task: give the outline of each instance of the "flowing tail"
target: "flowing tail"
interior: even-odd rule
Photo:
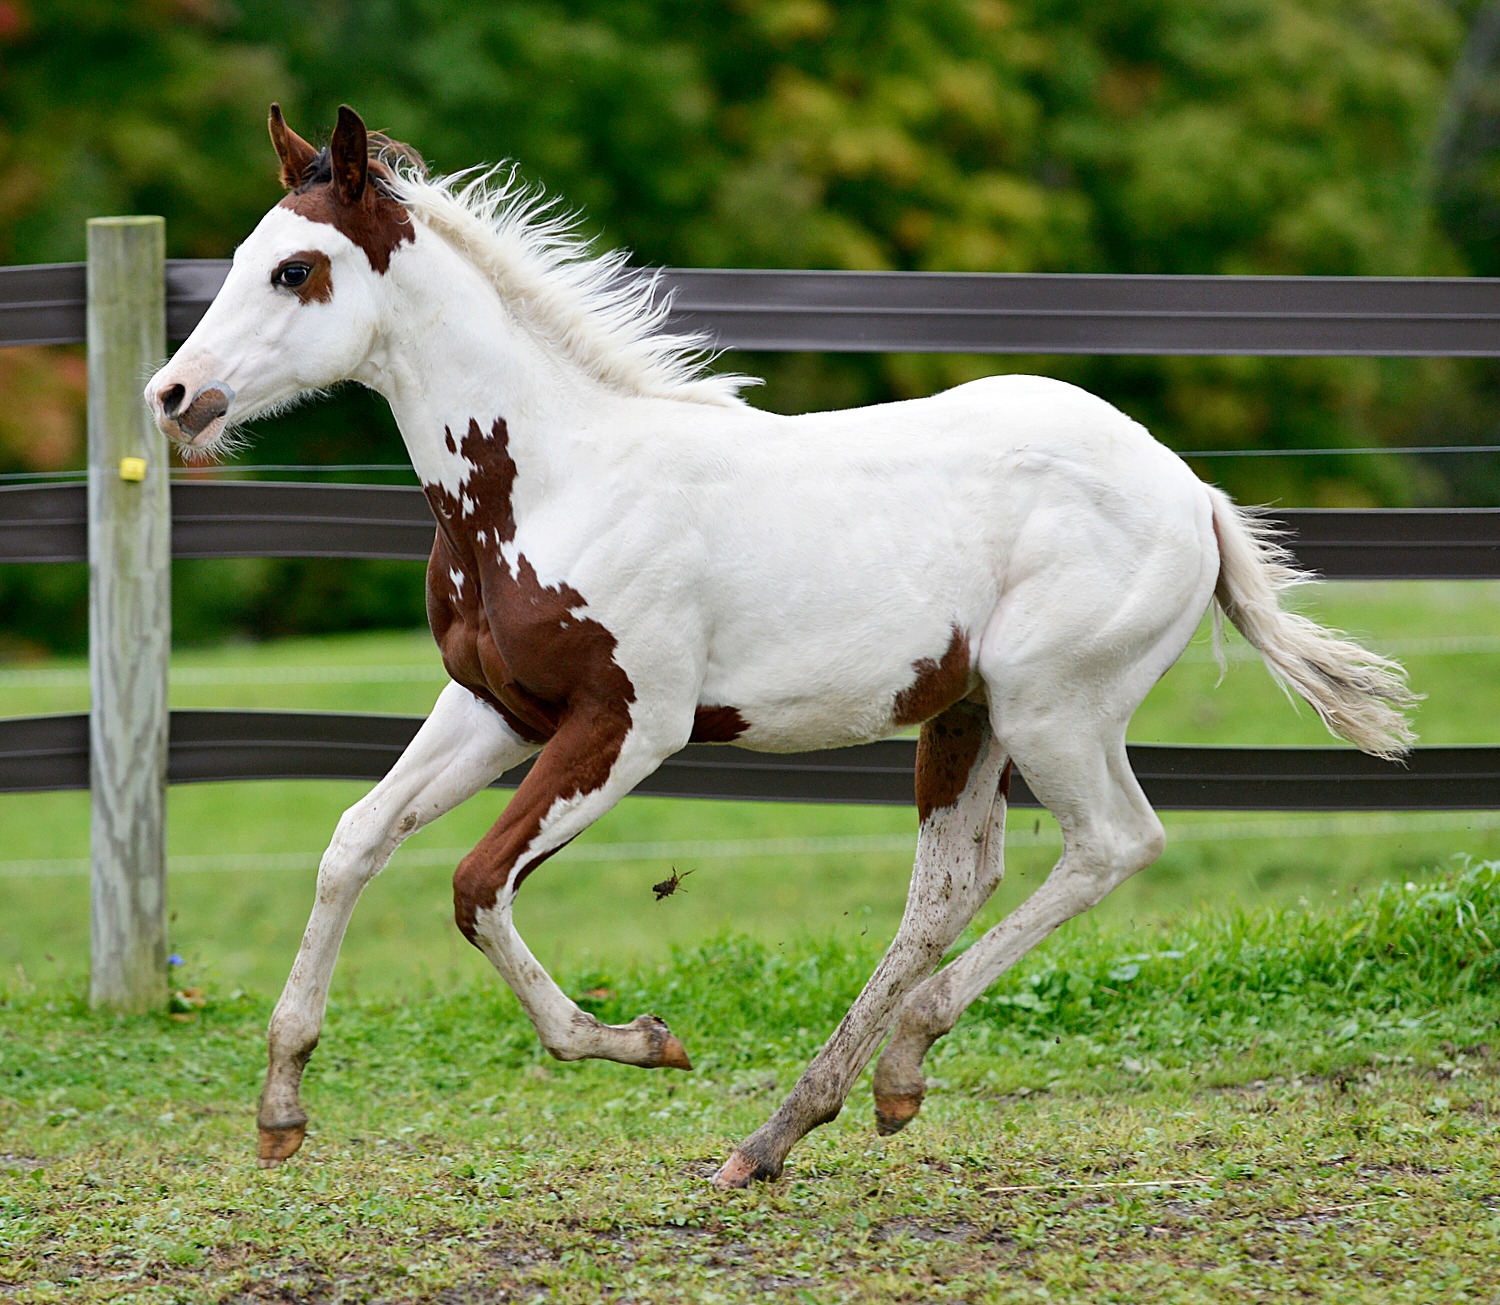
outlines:
[[[1213,523],[1220,550],[1220,572],[1215,591],[1215,650],[1223,666],[1220,642],[1224,615],[1261,655],[1276,681],[1308,701],[1329,729],[1371,755],[1395,759],[1409,751],[1416,737],[1404,714],[1420,697],[1408,689],[1405,668],[1280,605],[1280,592],[1315,578],[1299,568],[1277,537],[1276,529],[1240,508],[1218,489],[1207,487],[1212,503]]]

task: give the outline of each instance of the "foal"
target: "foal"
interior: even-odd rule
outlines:
[[[413,150],[373,136],[347,106],[323,151],[296,136],[273,105],[269,124],[287,194],[239,248],[219,297],[145,393],[159,426],[190,458],[225,449],[235,425],[344,380],[360,381],[388,399],[438,523],[426,584],[429,619],[452,682],[389,776],[344,815],[320,866],[313,914],[269,1029],[269,1067],[258,1119],[262,1165],[284,1162],[305,1136],[299,1082],[319,1034],[335,958],[358,895],[404,838],[536,752],[541,754],[497,822],[454,874],[456,924],[502,973],[553,1056],[689,1069],[683,1045],[655,1015],[604,1026],[566,997],[515,932],[511,905],[523,880],[690,740],[784,752],[855,744],[921,724],[915,787],[920,824],[907,908],[893,943],[860,996],[770,1120],[731,1152],[714,1181],[726,1188],[777,1175],[794,1143],[839,1112],[855,1078],[887,1036],[874,1076],[877,1127],[894,1133],[919,1112],[924,1054],[988,985],[1051,932],[1161,854],[1164,833],[1127,763],[1125,726],[1147,691],[1177,658],[1213,602],[1333,730],[1370,753],[1393,757],[1410,744],[1402,669],[1278,607],[1278,592],[1303,578],[1267,534],[1132,420],[1085,391],[1040,377],[996,376],[923,400],[792,418],[754,410],[737,396],[745,378],[704,374],[690,340],[661,333],[666,307],[613,256],[592,259],[548,207],[490,175],[429,180]],[[1006,796],[1013,767],[1060,822],[1063,856],[1030,899],[941,972],[935,967],[1000,881]]]

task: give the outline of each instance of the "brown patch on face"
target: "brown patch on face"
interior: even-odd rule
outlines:
[[[337,124],[328,147],[318,152],[288,127],[277,104],[271,105],[270,133],[280,161],[282,182],[290,192],[280,205],[311,220],[332,225],[363,250],[375,272],[385,274],[396,247],[415,238],[411,217],[390,192],[394,174],[386,159],[396,157],[425,172],[418,152],[379,133],[368,133],[359,115],[346,105],[340,107]]]
[[[963,793],[989,731],[988,713],[982,706],[966,701],[959,701],[923,725],[918,743],[915,774],[915,794],[920,821],[924,824],[935,811],[953,806]],[[1009,768],[1008,764],[1002,779],[1002,788],[1008,788]]]
[[[713,743],[728,743],[739,737],[750,727],[737,708],[725,706],[699,706],[695,711],[690,742]]]
[[[282,269],[292,264],[303,264],[309,268],[308,275],[300,285],[289,287],[303,304],[330,302],[333,296],[333,287],[330,260],[326,254],[318,250],[304,250],[293,254],[282,261],[272,275],[273,285]]]
[[[399,246],[414,239],[414,226],[405,208],[374,185],[366,186],[359,200],[352,204],[339,203],[332,184],[328,183],[288,194],[279,205],[315,222],[328,224],[343,234],[364,252],[373,270],[382,275],[388,270],[392,255]]]
[[[518,556],[514,569],[501,557],[500,546],[515,539],[515,523],[511,497],[517,472],[503,419],[496,419],[487,436],[473,419],[460,440],[447,430],[449,446],[477,468],[456,495],[438,486],[423,487],[439,523],[428,571],[428,615],[449,675],[496,708],[524,739],[548,744],[493,830],[461,864],[455,878],[455,910],[459,926],[472,941],[476,912],[491,907],[507,881],[518,885],[546,856],[516,866],[554,803],[596,791],[607,781],[631,726],[635,689],[615,658],[617,640],[599,621],[577,614],[586,604],[583,595],[567,584],[543,585],[527,557]]]
[[[892,709],[893,723],[903,726],[917,724],[929,720],[970,692],[974,685],[969,661],[967,636],[959,626],[953,625],[949,646],[938,659],[921,659],[913,664],[915,679],[910,686],[896,695]]]

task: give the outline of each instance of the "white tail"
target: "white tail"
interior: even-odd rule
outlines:
[[[1215,592],[1216,604],[1261,656],[1277,681],[1309,702],[1329,729],[1371,755],[1391,759],[1408,752],[1416,737],[1403,713],[1420,698],[1408,689],[1405,668],[1280,605],[1280,592],[1314,578],[1299,568],[1273,528],[1239,507],[1219,490],[1206,486],[1211,497],[1214,527],[1220,550],[1220,573]],[[1222,624],[1216,609],[1216,650]]]

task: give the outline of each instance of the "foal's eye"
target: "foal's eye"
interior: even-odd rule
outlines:
[[[304,284],[311,273],[311,266],[297,261],[279,266],[272,275],[272,284],[281,287],[294,289]]]

